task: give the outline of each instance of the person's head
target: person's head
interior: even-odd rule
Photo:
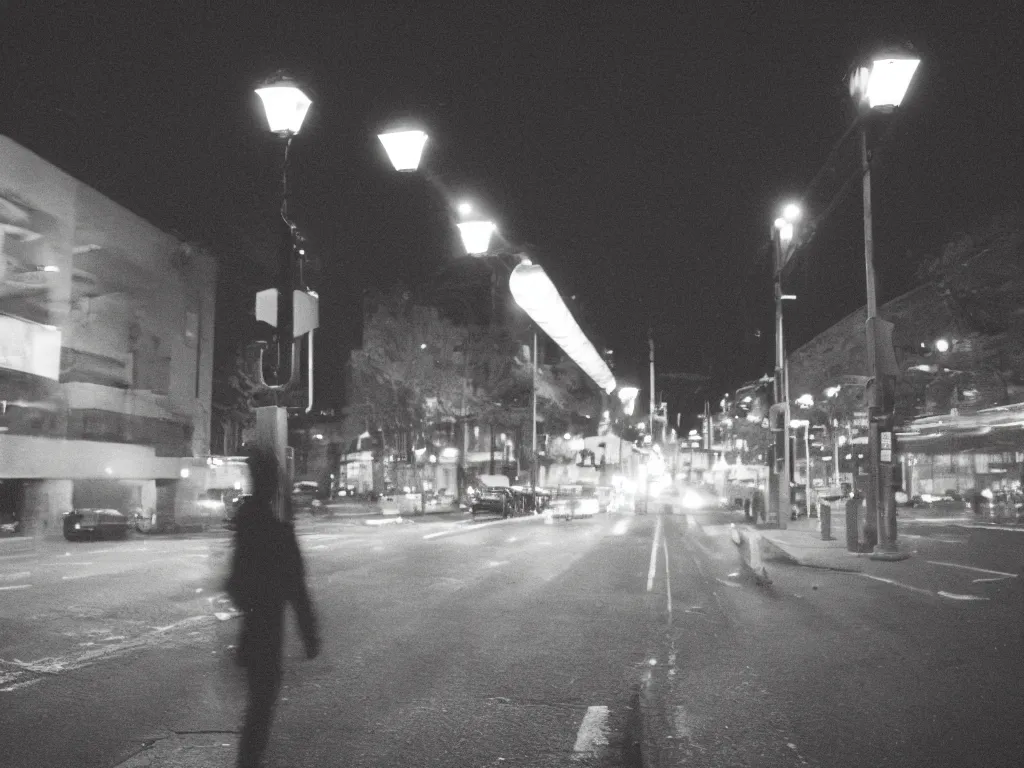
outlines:
[[[273,452],[262,447],[256,446],[250,449],[247,460],[252,487],[252,495],[254,499],[261,501],[273,501],[276,497],[279,481],[279,463]]]

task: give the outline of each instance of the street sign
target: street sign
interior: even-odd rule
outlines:
[[[293,290],[293,336],[297,338],[319,327],[318,297],[303,291]],[[256,319],[277,327],[277,305],[278,291],[275,287],[257,292],[256,298]]]
[[[892,462],[892,444],[893,432],[884,431],[880,433],[880,460],[884,463],[888,463]]]

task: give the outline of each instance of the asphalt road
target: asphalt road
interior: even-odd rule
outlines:
[[[291,628],[285,686],[277,713],[270,766],[738,766],[743,765],[1018,766],[1024,753],[1022,647],[1024,533],[974,530],[942,524],[908,523],[901,530],[916,553],[897,574],[841,573],[769,564],[770,587],[745,577],[729,535],[729,513],[612,515],[547,525],[540,517],[473,525],[452,518],[378,527],[340,520],[307,526],[300,537],[326,642],[321,658],[306,662]],[[238,625],[220,591],[229,539],[195,536],[54,545],[36,553],[0,557],[0,732],[4,766],[230,766],[244,691],[230,653]],[[982,599],[945,598],[940,592]]]

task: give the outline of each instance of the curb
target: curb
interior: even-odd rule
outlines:
[[[796,551],[795,547],[789,546],[763,531],[748,528],[744,529],[737,527],[733,538],[744,554],[746,563],[758,574],[764,571],[764,561],[778,562],[805,567],[845,572],[863,572],[863,565],[855,559],[857,553],[848,553],[843,549],[843,555],[849,554],[852,561],[848,563],[840,563],[828,557],[822,557],[813,552]],[[749,554],[743,552],[744,548],[741,542],[745,540],[748,544]]]

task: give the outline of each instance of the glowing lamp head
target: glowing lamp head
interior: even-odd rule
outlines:
[[[891,110],[900,105],[920,63],[920,58],[909,52],[900,50],[880,53],[872,57],[865,66],[857,67],[850,78],[850,92],[857,103],[870,109]]]
[[[496,229],[496,225],[491,221],[469,221],[459,223],[458,226],[465,250],[468,255],[478,256],[488,253],[491,238]]]
[[[785,205],[783,209],[782,217],[786,222],[794,223],[800,220],[802,216],[802,208],[796,202],[790,202]]]
[[[312,102],[293,80],[285,76],[281,76],[255,90],[262,101],[270,131],[281,136],[290,137],[298,133]]]
[[[377,135],[396,171],[411,172],[417,170],[421,161],[423,150],[428,138],[427,134],[420,130],[397,130]]]
[[[934,345],[936,350],[940,353],[944,353],[948,352],[950,348],[950,341],[944,338],[940,338],[935,341]]]

